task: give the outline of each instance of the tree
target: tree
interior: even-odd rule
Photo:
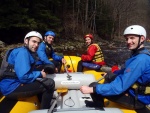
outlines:
[[[28,8],[21,7],[21,5],[15,0],[2,0],[4,1],[0,2],[0,8],[1,6],[0,11],[0,29],[10,29],[12,27],[22,28],[31,27],[29,26],[36,27],[31,25],[34,25],[31,23],[34,23],[34,19],[33,18],[29,18],[28,14],[27,16]]]
[[[132,19],[132,17],[130,15],[131,13],[132,15],[136,8],[136,2],[133,0],[113,0],[115,1],[111,1],[110,4],[111,4],[112,16],[114,23],[113,29],[117,29],[113,31],[115,32],[112,32],[111,37],[112,39],[116,37],[114,36],[120,37],[123,30],[121,29],[124,29],[125,26],[127,26],[128,23],[130,19]],[[125,22],[125,25],[124,24]]]
[[[69,39],[74,40],[78,40],[81,35],[86,35],[84,34],[89,33],[98,34],[101,38],[108,39],[113,39],[117,37],[120,38],[123,31],[125,27],[131,24],[140,24],[144,26],[149,29],[148,22],[149,24],[149,16],[147,12],[149,11],[149,0],[142,0],[144,1],[139,0],[133,1],[135,0],[54,0],[15,0],[1,0],[0,5],[0,39],[5,40],[11,42],[16,42],[22,37],[30,30],[36,30],[44,34],[48,30],[52,30],[57,33],[57,37],[65,38],[67,40]],[[3,37],[8,37],[6,38],[1,38]],[[11,38],[9,39],[9,41],[7,38]]]
[[[55,4],[53,1],[49,0],[42,0],[44,1],[38,0],[2,0],[4,1],[0,2],[0,25],[0,33],[2,33],[2,36],[0,37],[11,37],[10,40],[6,39],[3,39],[4,41],[9,43],[14,41],[16,42],[20,41],[18,40],[21,36],[22,37],[30,30],[36,30],[42,33],[43,33],[48,30],[52,30],[59,34],[57,34],[57,36],[61,35],[58,33],[62,32],[61,21],[59,17],[54,13],[52,9]],[[55,1],[56,3],[59,0]],[[58,3],[57,3],[57,5],[58,7]],[[17,38],[16,36],[17,34]],[[14,40],[15,39],[17,40]]]
[[[99,27],[97,28],[98,32],[101,36],[105,38],[108,37],[107,39],[113,39],[117,36],[118,37],[120,37],[123,30],[125,26],[127,26],[128,23],[130,19],[134,18],[130,16],[135,10],[136,6],[136,2],[133,0],[110,0],[112,1],[108,0],[102,0],[100,1],[101,5],[101,8],[99,8],[100,12],[97,16],[97,24],[98,22],[101,27]],[[99,33],[100,32],[102,33]]]

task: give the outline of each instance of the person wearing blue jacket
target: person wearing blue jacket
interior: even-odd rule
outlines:
[[[9,53],[7,61],[8,63],[7,71],[4,71],[3,77],[0,81],[0,89],[3,95],[7,97],[8,98],[15,99],[33,96],[36,95],[40,97],[40,96],[42,97],[38,99],[41,99],[41,109],[47,109],[50,107],[50,103],[52,98],[55,86],[54,80],[50,79],[51,78],[46,78],[47,74],[43,68],[40,72],[33,68],[35,68],[36,60],[33,56],[34,52],[35,54],[37,50],[39,45],[42,40],[42,37],[40,33],[36,31],[32,31],[28,33],[27,34],[24,39],[24,43],[25,45],[21,47],[15,48]],[[13,76],[10,77],[11,73]],[[12,66],[11,68],[9,67]],[[10,75],[7,74],[9,73]]]
[[[150,83],[150,53],[144,46],[144,42],[146,39],[146,29],[139,25],[132,25],[128,27],[127,27],[124,32],[124,37],[125,37],[128,49],[132,52],[131,56],[125,63],[124,67],[116,72],[115,71],[116,76],[111,82],[103,84],[93,83],[92,83],[88,86],[82,86],[80,89],[82,93],[87,94],[91,94],[93,101],[94,102],[90,102],[86,101],[87,106],[98,106],[96,107],[104,106],[104,102],[103,99],[104,97],[110,100],[118,103],[130,109],[135,109],[137,110],[142,109],[146,109],[147,111],[147,107],[144,107],[150,105],[150,91],[146,90],[148,87]],[[105,77],[109,76],[106,73]]]
[[[55,66],[55,70],[56,72],[60,72],[61,66],[63,62],[65,65],[66,61],[63,57],[64,56],[60,56],[55,53],[53,49],[52,44],[56,35],[55,34],[53,31],[47,31],[45,34],[43,42],[39,45],[39,47],[37,51],[37,53],[41,61],[45,64],[50,64]],[[52,60],[49,59],[52,58]]]

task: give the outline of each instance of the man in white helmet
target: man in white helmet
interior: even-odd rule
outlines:
[[[41,105],[41,109],[47,109],[50,107],[50,103],[53,95],[55,84],[53,80],[49,78],[46,78],[46,73],[43,68],[40,72],[36,68],[35,70],[36,59],[34,56],[34,52],[35,54],[37,50],[39,45],[42,40],[42,38],[41,34],[36,31],[31,31],[25,36],[24,41],[25,46],[21,47],[15,48],[10,52],[7,53],[7,57],[6,62],[8,63],[8,67],[7,65],[6,69],[2,67],[1,69],[5,69],[3,71],[3,73],[0,79],[0,87],[2,94],[9,98],[14,99],[22,98],[25,97],[29,97],[34,95],[38,95],[42,96]],[[41,81],[37,81],[37,78],[41,78]]]
[[[82,86],[80,89],[82,93],[87,94],[91,94],[92,100],[93,98],[94,103],[86,101],[88,107],[89,106],[95,106],[97,107],[104,106],[104,102],[103,99],[104,97],[110,100],[118,103],[130,109],[136,109],[137,111],[140,109],[146,110],[142,112],[146,113],[148,110],[145,106],[150,104],[150,90],[146,90],[149,88],[150,80],[150,54],[148,50],[144,47],[144,42],[146,38],[146,31],[142,26],[138,25],[133,25],[126,28],[123,35],[125,37],[128,49],[132,52],[131,56],[125,63],[125,67],[117,71],[115,77],[111,82],[104,84],[93,83],[88,86]],[[108,74],[104,76],[107,78]]]

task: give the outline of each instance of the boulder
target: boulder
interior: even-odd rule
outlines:
[[[4,42],[0,41],[0,48],[4,48],[6,45]]]

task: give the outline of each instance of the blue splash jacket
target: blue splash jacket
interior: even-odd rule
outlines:
[[[42,42],[39,46],[38,51],[37,49],[37,53],[41,61],[45,64],[54,64],[49,60],[50,56],[53,60],[60,61],[61,61],[63,57],[60,56],[56,54],[55,53],[52,47],[51,48],[51,52],[48,56],[46,53],[47,45],[46,46],[45,42]]]
[[[42,76],[40,71],[37,71],[31,70],[31,65],[34,64],[35,61],[31,54],[28,50],[28,49],[24,47],[19,47],[21,48],[15,48],[10,54],[8,58],[8,63],[12,64],[13,66],[14,64],[14,69],[18,78],[19,79],[4,79],[0,81],[0,89],[3,95],[7,95],[14,91],[20,84],[26,84],[31,83],[37,78]]]
[[[104,84],[98,84],[96,87],[96,93],[99,94],[104,95],[102,96],[118,95],[129,89],[129,93],[134,96],[135,96],[135,94],[131,87],[135,82],[138,82],[142,84],[150,83],[150,56],[144,53],[148,53],[150,54],[148,50],[144,48],[141,50],[139,54],[133,54],[125,63],[125,67],[119,71],[118,71],[117,75],[118,75],[115,79],[115,80],[110,83]],[[148,104],[150,104],[150,95],[138,95],[138,100],[139,100],[147,105]]]

